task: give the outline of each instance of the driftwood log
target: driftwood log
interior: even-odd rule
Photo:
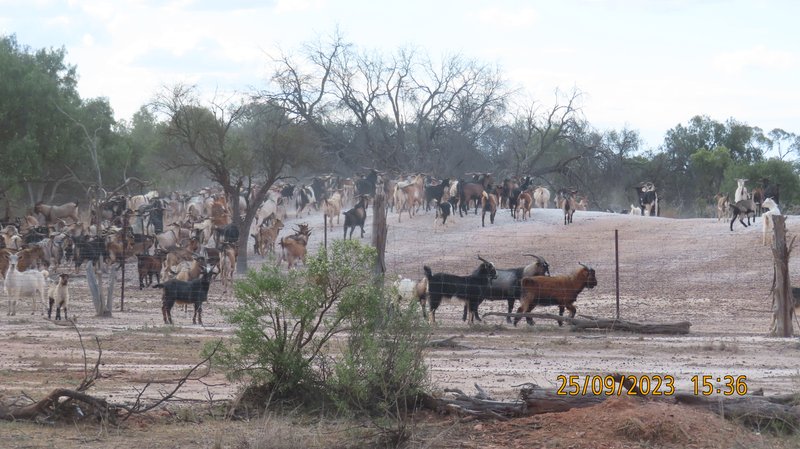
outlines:
[[[495,316],[519,318],[533,318],[559,320],[566,322],[574,326],[574,329],[597,329],[620,330],[638,333],[653,334],[688,334],[691,324],[690,322],[686,321],[674,323],[640,323],[622,320],[598,318],[586,315],[581,315],[575,318],[572,318],[545,313],[511,313],[489,312],[482,316]]]

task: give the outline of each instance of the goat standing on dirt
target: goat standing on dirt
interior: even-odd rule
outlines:
[[[56,283],[50,286],[48,294],[49,303],[48,314],[48,319],[51,319],[53,306],[56,305],[56,320],[61,320],[60,312],[63,307],[64,313],[64,319],[68,321],[67,310],[70,297],[68,284],[69,274],[63,273],[59,275]]]
[[[18,256],[15,254],[9,254],[9,265],[7,270],[4,284],[4,288],[8,299],[8,308],[7,315],[16,315],[16,306],[17,298],[28,297],[32,299],[32,314],[36,314],[37,304],[37,293],[42,304],[45,302],[46,288],[46,280],[49,274],[47,271],[30,270],[23,272],[17,271]]]
[[[277,262],[279,266],[282,261],[286,260],[289,268],[296,267],[298,261],[302,260],[305,266],[306,248],[311,232],[308,224],[301,224],[295,229],[295,234],[281,239],[279,243],[282,249],[281,254]]]
[[[578,294],[582,292],[584,288],[594,288],[597,284],[595,270],[581,263],[581,268],[569,276],[538,276],[524,277],[521,282],[522,292],[521,304],[516,313],[530,313],[532,309],[538,305],[559,305],[559,315],[562,316],[564,308],[570,311],[570,318],[574,318],[576,314],[574,303],[577,299]],[[513,319],[515,327],[521,318],[517,317]],[[558,320],[560,327],[563,321]]]

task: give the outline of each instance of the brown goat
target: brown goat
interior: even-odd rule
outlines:
[[[527,190],[523,190],[519,195],[517,199],[518,206],[518,211],[521,211],[520,218],[521,220],[525,220],[527,214],[527,218],[531,218],[531,209],[533,205],[533,198],[531,194]]]
[[[17,269],[21,272],[37,267],[40,263],[44,261],[44,252],[42,246],[32,245],[34,246],[29,246],[17,252],[18,260]]]
[[[268,254],[274,254],[275,244],[278,235],[280,231],[284,226],[283,222],[279,219],[275,219],[271,226],[260,226],[256,234],[251,234],[255,241],[255,252],[260,255],[265,256]]]
[[[308,224],[300,224],[298,228],[294,229],[296,233],[294,235],[285,237],[280,240],[280,245],[282,249],[281,255],[278,261],[279,265],[283,260],[287,260],[289,270],[294,266],[296,267],[298,261],[302,260],[305,265],[306,248],[311,232]]]
[[[570,318],[574,318],[576,314],[574,303],[577,299],[578,294],[582,292],[584,288],[594,288],[597,284],[595,270],[581,263],[581,268],[569,276],[538,276],[524,277],[521,281],[522,293],[521,304],[516,313],[528,313],[538,305],[559,305],[559,315],[562,316],[565,308],[570,311]],[[515,327],[521,318],[517,316],[514,320]],[[559,319],[559,327],[563,324]]]

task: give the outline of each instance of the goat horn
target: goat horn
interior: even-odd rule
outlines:
[[[480,256],[477,256],[477,258],[483,262],[488,263],[489,263],[489,262]]]
[[[539,263],[546,266],[549,265],[544,258],[537,255],[531,254],[523,254],[523,255],[532,257],[536,258]]]
[[[577,263],[588,270],[589,269],[591,269],[588,266],[580,262]]]

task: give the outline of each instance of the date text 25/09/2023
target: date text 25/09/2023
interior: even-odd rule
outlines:
[[[633,395],[669,396],[675,394],[675,377],[671,375],[558,375],[557,380],[558,384],[557,395],[571,396],[590,395],[620,396],[624,394]],[[747,377],[743,375],[724,375],[720,376],[704,375],[695,375],[690,378],[692,385],[692,394],[700,396],[720,395],[729,396],[743,396],[748,392]]]

